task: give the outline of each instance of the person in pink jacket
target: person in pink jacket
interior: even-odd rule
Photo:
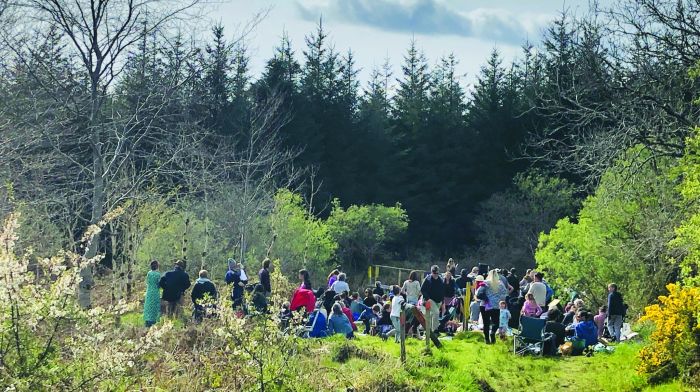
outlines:
[[[533,294],[529,292],[526,296],[526,300],[521,310],[521,314],[526,317],[539,317],[542,313],[542,309],[537,303]]]

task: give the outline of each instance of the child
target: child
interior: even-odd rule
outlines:
[[[284,330],[289,327],[290,321],[292,318],[292,314],[290,302],[284,302],[280,311],[279,314],[281,329]]]
[[[401,309],[405,301],[403,296],[400,294],[400,290],[399,286],[395,285],[392,288],[393,298],[391,304],[391,310],[390,317],[394,330],[395,342],[399,343],[401,332],[400,319],[400,315]]]
[[[599,308],[599,312],[593,319],[596,326],[598,330],[598,332],[597,336],[599,340],[601,339],[603,335],[605,322],[607,315],[607,306],[603,306]]]
[[[378,333],[382,338],[386,339],[388,335],[387,334],[393,327],[391,319],[391,303],[386,302],[383,306],[379,320],[377,322]]]
[[[366,309],[368,308],[368,307],[364,305],[364,303],[360,300],[358,292],[354,292],[352,295],[352,300],[349,307],[352,313],[355,320],[355,321],[359,319],[360,314]]]
[[[541,315],[542,311],[541,307],[537,303],[533,294],[529,292],[526,296],[526,300],[521,310],[521,314],[526,317],[538,317]]]
[[[475,298],[473,302],[471,302],[470,307],[470,322],[478,327],[478,323],[480,315],[480,306],[479,301]]]
[[[507,308],[507,303],[504,301],[500,301],[499,305],[500,307],[499,328],[498,330],[501,340],[506,340],[506,335],[509,329],[508,324],[511,317],[510,311]]]
[[[359,320],[363,321],[364,325],[365,325],[365,329],[364,333],[369,334],[372,332],[370,326],[373,322],[373,320],[375,325],[380,316],[381,308],[377,303],[370,308],[368,306],[361,314]]]

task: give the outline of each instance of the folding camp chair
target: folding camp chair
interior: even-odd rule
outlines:
[[[553,333],[545,333],[546,320],[537,318],[527,317],[520,317],[520,326],[519,333],[514,333],[514,354],[524,354],[530,352],[542,356],[544,352],[545,343],[553,338]]]

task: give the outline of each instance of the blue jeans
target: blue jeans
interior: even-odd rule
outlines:
[[[395,332],[395,341],[398,342],[400,341],[401,328],[400,323],[400,318],[395,316],[391,316],[390,318]]]
[[[622,324],[623,324],[623,315],[608,315],[608,329],[612,337],[618,342],[620,341]]]

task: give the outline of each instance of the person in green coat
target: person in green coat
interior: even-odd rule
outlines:
[[[147,328],[155,324],[159,321],[161,308],[160,291],[159,283],[161,276],[160,272],[158,271],[159,267],[158,261],[154,260],[150,263],[150,270],[147,274],[146,279],[146,292],[144,306],[144,321]]]

